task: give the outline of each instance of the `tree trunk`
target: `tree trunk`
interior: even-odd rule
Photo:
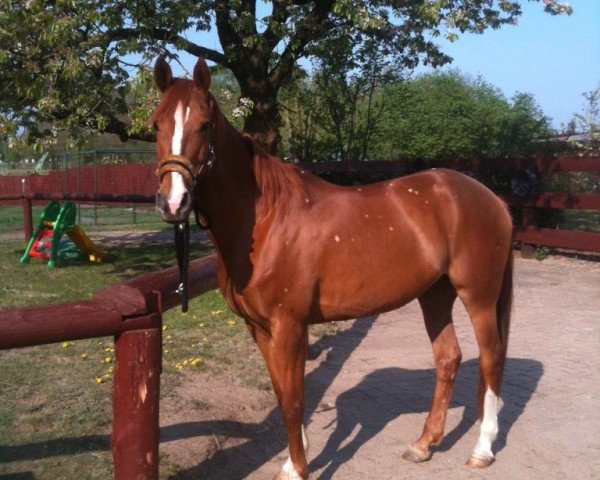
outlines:
[[[250,115],[245,118],[244,127],[244,131],[250,134],[255,141],[269,152],[273,154],[277,153],[280,142],[280,133],[279,135],[280,119],[276,97],[276,92],[272,92],[257,94],[244,94],[242,91],[243,96],[253,99],[254,107]]]

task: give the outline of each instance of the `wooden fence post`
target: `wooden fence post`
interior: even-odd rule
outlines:
[[[22,202],[23,222],[24,239],[28,242],[33,234],[33,227],[32,204],[32,200],[24,195],[21,198]]]
[[[160,327],[151,329],[127,331],[115,337],[115,358],[116,362],[113,387],[113,427],[111,448],[114,462],[114,480],[158,480],[159,466],[158,448],[159,438],[159,400],[162,344]]]
[[[535,211],[530,208],[521,208],[521,219],[519,229],[526,230],[528,226],[535,225]],[[533,245],[521,241],[521,258],[532,258],[534,255],[535,249]]]

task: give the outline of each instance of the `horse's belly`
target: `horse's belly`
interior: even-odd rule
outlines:
[[[359,255],[350,261],[329,262],[329,268],[324,271],[319,286],[319,303],[323,321],[354,318],[380,313],[401,307],[419,296],[444,274],[444,262],[439,258],[428,258],[421,252],[413,251],[410,255],[403,251],[390,251],[383,247],[368,254]]]

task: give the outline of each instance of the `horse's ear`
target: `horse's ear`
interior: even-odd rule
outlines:
[[[199,58],[194,68],[193,77],[195,82],[198,87],[207,91],[209,90],[211,81],[211,77],[210,72],[208,66],[206,62],[203,58]]]
[[[154,67],[154,80],[157,86],[163,94],[172,84],[173,82],[173,77],[171,68],[164,58],[165,57],[160,56],[157,60]]]

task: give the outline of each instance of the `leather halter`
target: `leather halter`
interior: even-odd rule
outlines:
[[[192,186],[195,182],[195,176],[196,178],[195,168],[187,158],[183,156],[175,154],[171,154],[160,160],[156,173],[157,177],[161,183],[165,175],[171,172],[175,172],[181,174],[187,184]]]
[[[170,154],[160,160],[156,172],[160,183],[167,173],[174,172],[181,174],[184,179],[185,183],[191,186],[192,192],[201,175],[207,167],[209,171],[215,161],[214,140],[214,125],[211,120],[210,125],[208,151],[204,160],[199,167],[195,167],[186,157],[176,154]]]

